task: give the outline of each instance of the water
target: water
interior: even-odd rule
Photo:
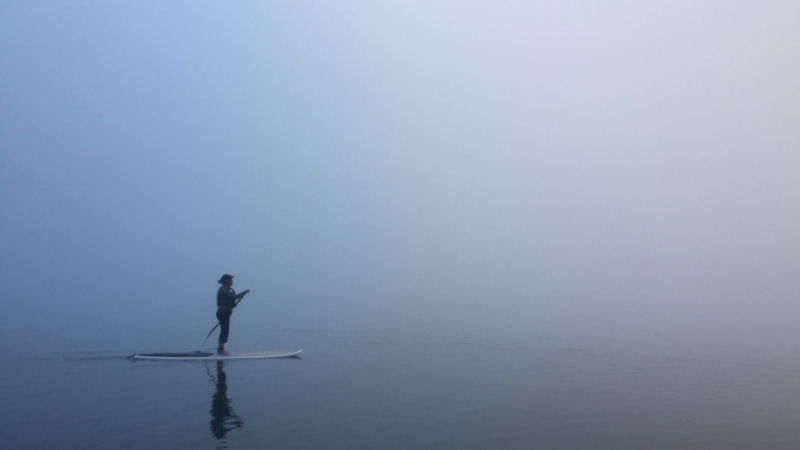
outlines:
[[[129,361],[125,352],[3,354],[0,369],[1,447],[19,449],[168,449],[378,449],[789,449],[800,448],[800,366],[792,362],[664,352],[623,351],[597,346],[573,347],[550,343],[470,341],[331,333],[307,335],[302,359],[234,361],[224,363]],[[241,350],[274,350],[266,347]]]

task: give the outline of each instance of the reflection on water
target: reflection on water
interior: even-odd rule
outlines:
[[[210,411],[212,418],[210,422],[210,429],[213,435],[219,442],[218,450],[227,448],[227,443],[225,439],[227,433],[235,429],[243,428],[244,422],[234,410],[231,404],[231,400],[227,396],[227,382],[223,361],[217,361],[216,366],[216,378],[209,371],[209,375],[217,386],[212,397],[212,403]]]
[[[304,360],[289,359],[243,362],[131,362],[120,358],[24,357],[0,356],[0,420],[0,448],[79,450],[92,449],[136,450],[146,448],[178,450],[252,448],[351,450],[370,449],[560,449],[581,450],[630,449],[667,450],[800,449],[800,358],[725,356],[690,350],[642,351],[546,344],[385,339],[359,335],[350,342],[334,337],[313,342],[313,352]],[[235,388],[228,393],[227,371]]]

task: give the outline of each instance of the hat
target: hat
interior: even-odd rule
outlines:
[[[228,274],[224,274],[218,281],[218,283],[222,284],[225,280],[231,280],[233,279],[233,275]]]

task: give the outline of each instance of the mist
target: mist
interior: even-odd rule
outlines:
[[[0,325],[2,347],[69,345],[88,350],[105,345],[194,348],[214,323],[216,280],[224,273],[235,274],[235,288],[253,291],[234,313],[232,339],[251,342],[281,330],[359,330],[377,333],[433,334],[463,339],[561,340],[586,345],[601,343],[788,354],[798,339],[800,276],[800,126],[800,5],[794,2],[717,1],[687,2],[252,2],[0,2],[0,271],[6,279]]]

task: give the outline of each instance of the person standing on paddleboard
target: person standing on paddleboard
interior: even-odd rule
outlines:
[[[220,327],[219,343],[217,353],[223,355],[227,355],[223,347],[227,341],[229,332],[230,318],[233,310],[237,305],[238,301],[251,291],[248,289],[237,295],[232,287],[233,283],[233,276],[229,274],[224,274],[218,282],[222,285],[219,289],[217,295],[217,304],[218,306],[216,316],[219,321]]]

